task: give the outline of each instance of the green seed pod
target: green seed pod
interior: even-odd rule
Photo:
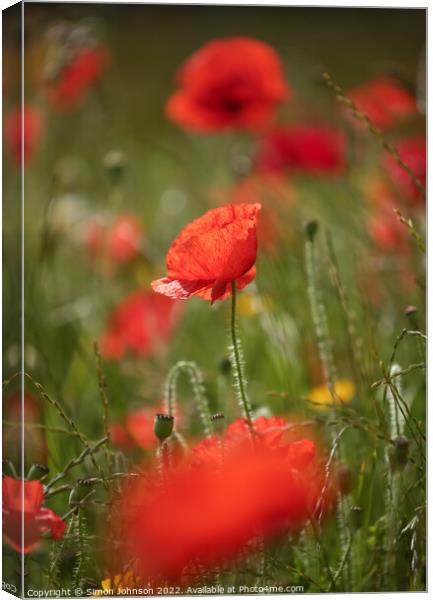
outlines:
[[[315,236],[317,233],[319,225],[318,226],[318,221],[314,220],[311,220],[306,223],[304,227],[304,232],[307,237],[311,242],[314,240]]]
[[[169,438],[173,430],[174,422],[174,418],[172,415],[162,414],[156,414],[154,422],[154,432],[157,438],[162,442],[168,438]]]
[[[7,459],[2,459],[2,470],[3,476],[8,476],[12,477],[16,479],[18,478],[15,468],[11,460]]]
[[[350,516],[352,525],[354,529],[355,530],[356,530],[360,529],[362,525],[363,515],[363,510],[361,507],[357,506],[351,506],[350,509]]]
[[[87,478],[78,479],[74,487],[71,491],[69,498],[69,504],[72,506],[87,496],[94,486],[99,483],[99,479],[95,477],[91,477]]]
[[[38,464],[34,463],[30,468],[26,478],[28,480],[37,480],[42,478],[48,474],[49,473],[49,469],[46,465]]]
[[[225,417],[223,413],[216,413],[210,417],[210,419],[216,432],[221,433],[224,431],[225,421],[224,423]]]

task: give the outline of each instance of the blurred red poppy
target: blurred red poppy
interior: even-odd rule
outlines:
[[[379,248],[386,252],[393,252],[406,253],[408,249],[407,229],[400,221],[394,210],[390,207],[382,207],[373,213],[369,220],[368,229],[371,237]]]
[[[48,99],[55,108],[63,110],[70,110],[82,102],[90,89],[98,82],[108,66],[110,61],[110,56],[108,51],[104,46],[100,45],[92,48],[83,48],[77,51],[72,60],[63,67],[55,80],[48,82],[46,91]]]
[[[137,218],[133,215],[124,214],[117,217],[107,232],[106,245],[107,249],[107,253],[116,263],[125,263],[130,261],[136,257],[139,252],[142,234],[141,226]]]
[[[113,444],[123,450],[127,451],[133,448],[134,446],[133,442],[128,433],[125,426],[120,423],[113,423],[109,425],[110,440]]]
[[[346,139],[341,131],[322,124],[314,125],[303,125],[290,126],[272,131],[259,145],[256,160],[257,168],[261,171],[279,173],[277,172],[292,171],[323,175],[333,175],[342,173],[346,163]]]
[[[300,463],[294,453],[275,450],[266,445],[243,445],[224,455],[224,461],[217,469],[214,463],[188,464],[166,473],[163,484],[157,473],[135,483],[125,492],[121,503],[120,512],[127,552],[133,559],[137,559],[142,573],[158,580],[175,581],[193,575],[194,563],[206,568],[237,558],[240,552],[254,552],[254,541],[258,535],[268,539],[284,532],[302,527],[313,515],[324,484],[324,469],[314,458],[314,442],[309,442],[313,449],[313,457]]]
[[[283,225],[282,213],[286,212],[292,205],[294,201],[294,190],[289,180],[277,173],[265,172],[261,173],[255,172],[240,181],[228,191],[221,190],[218,195],[227,199],[236,204],[259,202],[262,207],[257,226],[258,245],[267,253],[275,252],[283,236],[287,239],[287,232]]]
[[[85,247],[89,255],[93,259],[97,259],[101,255],[104,244],[105,232],[106,226],[100,218],[96,217],[92,217],[85,223],[83,237]]]
[[[2,480],[3,522],[3,536],[7,544],[20,553],[29,553],[38,547],[43,534],[50,531],[53,539],[58,540],[63,537],[66,525],[60,517],[51,510],[42,506],[44,495],[43,487],[39,480],[21,481],[5,475]],[[24,525],[24,542],[22,538],[22,529]]]
[[[275,450],[280,449],[289,460],[291,465],[295,463],[299,466],[306,465],[316,457],[316,448],[314,442],[309,439],[302,439],[305,431],[295,423],[291,423],[282,417],[266,417],[262,416],[253,421],[253,429],[255,433],[255,443]],[[209,436],[203,439],[192,448],[193,455],[198,462],[219,462],[225,459],[228,453],[236,451],[241,447],[251,447],[251,431],[245,419],[237,419],[228,426],[222,437],[216,436]]]
[[[399,204],[398,200],[388,184],[378,179],[374,179],[368,183],[366,190],[366,196],[371,206],[368,221],[368,229],[371,237],[378,248],[385,252],[397,252],[401,254],[406,254],[409,249],[407,231],[399,219],[395,211]]]
[[[157,444],[157,439],[154,433],[154,421],[157,410],[149,408],[138,409],[127,414],[126,421],[126,428],[134,442],[140,447],[144,449],[155,447]]]
[[[408,165],[421,184],[424,188],[426,184],[426,173],[427,169],[426,160],[426,140],[425,136],[404,139],[395,145],[404,163]],[[399,165],[391,155],[386,154],[384,158],[384,165],[392,184],[398,192],[411,204],[424,206],[424,200],[420,191],[413,181],[408,172]]]
[[[5,116],[4,125],[4,138],[10,154],[12,158],[17,165],[21,164],[22,151],[24,158],[24,165],[31,160],[37,149],[41,137],[43,126],[43,119],[39,110],[31,105],[25,105],[22,115],[21,106],[18,106],[13,109]],[[24,136],[22,130],[22,118],[24,118]]]
[[[212,301],[225,299],[231,292],[231,282],[235,280],[237,289],[242,289],[254,279],[256,271],[254,266],[257,252],[257,220],[261,205],[257,204],[226,205],[209,211],[185,227],[170,247],[166,257],[167,277],[152,282],[152,288],[157,292],[173,298],[184,299],[196,296]]]
[[[118,265],[126,264],[134,260],[138,255],[140,251],[140,247],[143,234],[141,224],[135,215],[126,213],[118,216],[111,224],[106,225],[97,218],[92,218],[87,224],[85,234],[85,245],[89,253],[92,258],[101,260],[110,271]]]
[[[108,318],[107,326],[100,339],[101,354],[108,359],[121,359],[127,350],[131,351],[135,356],[146,356],[152,354],[168,341],[178,320],[179,312],[179,304],[163,296],[156,296],[150,292],[139,290],[126,297],[111,313]]]
[[[354,102],[358,110],[366,114],[375,126],[384,129],[390,128],[396,124],[399,119],[411,116],[417,113],[417,105],[415,96],[407,90],[393,77],[383,76],[376,79],[351,89],[347,92],[347,96]]]
[[[31,394],[25,391],[22,398],[21,392],[17,391],[9,395],[5,395],[3,399],[3,418],[7,422],[3,424],[3,435],[2,440],[3,456],[9,459],[15,464],[19,464],[21,460],[22,440],[21,422],[24,418],[25,440],[25,454],[26,464],[39,463],[45,464],[47,458],[47,447],[44,432],[40,429],[32,426],[40,421],[40,411],[39,400]]]
[[[111,441],[116,445],[126,451],[139,447],[146,450],[156,447],[158,441],[154,433],[154,423],[155,415],[158,411],[152,408],[142,408],[140,409],[131,411],[127,413],[124,426],[120,423],[115,423],[110,426]]]
[[[214,40],[204,45],[184,63],[177,76],[180,88],[167,102],[166,111],[169,118],[182,127],[203,132],[233,129],[259,129],[268,124],[273,117],[278,105],[289,98],[290,90],[284,79],[282,64],[275,50],[264,42],[246,37],[235,37]]]

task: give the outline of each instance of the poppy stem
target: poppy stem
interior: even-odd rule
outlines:
[[[236,326],[236,282],[232,280],[231,323],[232,360],[234,364],[235,370],[235,385],[237,394],[246,419],[250,428],[252,428],[251,406],[246,391],[246,383],[243,371],[242,351],[239,339],[237,335]]]

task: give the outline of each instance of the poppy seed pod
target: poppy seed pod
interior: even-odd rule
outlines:
[[[358,506],[351,506],[350,508],[350,512],[351,522],[355,530],[361,529],[364,512],[362,508]]]
[[[213,425],[216,432],[221,433],[223,432],[225,425],[224,421],[225,417],[223,413],[216,413],[210,417],[210,419]]]
[[[2,475],[5,476],[11,476],[15,478],[15,479],[19,479],[18,478],[14,465],[10,459],[3,458],[2,461]]]
[[[94,477],[90,477],[88,478],[84,478],[78,479],[76,483],[69,496],[69,505],[74,506],[85,498],[98,483],[98,479]]]
[[[30,468],[26,479],[29,480],[41,479],[49,473],[49,468],[45,465],[34,463]]]
[[[310,221],[309,221],[305,224],[304,229],[305,234],[307,237],[311,242],[313,241],[318,230],[318,223],[316,220],[312,220]]]
[[[174,417],[172,415],[162,414],[156,414],[154,422],[154,432],[157,438],[162,442],[168,438],[169,438],[173,430],[174,421]]]

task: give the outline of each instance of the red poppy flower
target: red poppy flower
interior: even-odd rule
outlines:
[[[42,134],[43,122],[42,116],[38,109],[30,105],[25,105],[23,111],[24,115],[24,136],[22,130],[22,112],[20,106],[14,108],[10,113],[6,115],[4,122],[4,134],[5,140],[12,158],[17,165],[21,165],[21,154],[23,150],[25,164],[30,161],[37,149]]]
[[[408,165],[421,184],[425,187],[426,183],[426,141],[425,136],[405,139],[395,145],[404,163]],[[395,160],[393,157],[387,154],[384,160],[385,168],[393,185],[398,192],[403,195],[408,202],[413,205],[419,204],[424,206],[424,200],[420,192],[410,176]]]
[[[279,104],[290,97],[290,91],[284,79],[282,65],[276,52],[268,44],[245,36],[214,40],[206,44],[187,60],[178,73],[179,90],[172,95],[166,106],[166,111],[169,118],[182,127],[203,132],[233,129],[258,129],[270,122]]]
[[[151,293],[140,290],[131,294],[118,305],[109,316],[107,327],[100,340],[101,353],[108,359],[121,359],[127,350],[131,351],[135,356],[146,356],[158,350],[160,346],[168,340],[178,319],[179,313],[179,307],[174,301],[162,296],[156,296]]]
[[[60,72],[56,80],[48,84],[47,91],[47,96],[52,105],[59,109],[66,110],[71,109],[83,101],[88,92],[98,81],[108,66],[110,57],[107,49],[101,45],[94,48],[83,48],[78,51],[72,59]]]
[[[254,266],[257,252],[257,239],[256,230],[258,213],[261,207],[260,203],[223,206],[209,211],[185,227],[170,247],[166,257],[167,277],[152,282],[152,288],[157,292],[173,298],[184,299],[196,296],[213,301],[223,299],[230,294],[232,281],[236,281],[237,289],[242,289],[254,279],[256,270]]]
[[[398,83],[398,81],[390,77],[379,77],[379,78],[363,84],[348,91],[347,95],[355,104],[358,110],[366,114],[375,126],[384,129],[392,127],[400,119],[411,116],[417,113],[417,109],[416,98]]]
[[[189,464],[166,473],[164,484],[151,483],[153,478],[160,482],[157,473],[132,485],[130,489],[125,491],[120,510],[127,552],[133,559],[137,559],[142,573],[158,580],[175,581],[192,573],[196,562],[205,568],[237,558],[240,552],[250,552],[254,550],[253,540],[260,536],[270,539],[291,529],[299,529],[313,515],[324,484],[324,468],[314,461],[302,465],[288,453],[275,451],[261,444],[254,448],[250,445],[227,454],[218,469],[211,463]]]
[[[333,175],[341,173],[346,165],[346,143],[343,133],[326,125],[295,125],[273,131],[260,143],[256,158],[257,168],[262,171],[279,173],[288,170],[314,174]]]
[[[57,540],[62,539],[66,525],[60,517],[51,510],[42,506],[44,493],[42,484],[37,480],[23,482],[6,476],[2,479],[3,515],[3,536],[8,545],[18,552],[29,553],[38,547],[43,534],[51,530],[52,539]],[[24,521],[24,544],[22,540],[22,525]]]

